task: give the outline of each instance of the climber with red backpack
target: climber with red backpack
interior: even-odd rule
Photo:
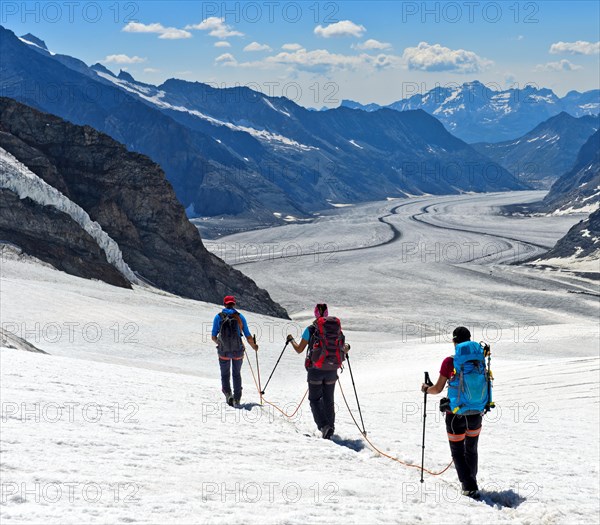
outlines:
[[[222,391],[229,406],[239,406],[242,393],[242,387],[241,370],[245,349],[242,339],[242,335],[246,337],[247,342],[256,352],[259,348],[249,330],[245,317],[235,309],[236,301],[235,297],[229,295],[224,298],[224,309],[214,317],[211,340],[216,343],[221,373]],[[230,374],[233,379],[233,393],[231,389]]]
[[[327,304],[317,304],[314,309],[315,321],[303,331],[301,340],[298,344],[291,335],[287,335],[287,342],[290,342],[297,353],[301,353],[308,347],[305,365],[309,387],[309,400],[314,420],[324,439],[331,439],[335,429],[335,410],[334,397],[335,385],[338,378],[337,371],[341,366],[350,348],[346,343],[339,318],[329,316]]]

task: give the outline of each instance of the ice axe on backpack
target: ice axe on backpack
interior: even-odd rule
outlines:
[[[492,383],[494,378],[491,369],[491,350],[490,345],[482,341],[480,344],[482,346],[484,353],[484,358],[487,358],[487,369],[486,373],[487,391],[488,398],[484,413],[488,412],[495,407],[492,397]]]
[[[291,339],[287,339],[285,344],[275,365],[269,377],[265,386],[261,391],[261,396],[265,394],[266,389],[283,355],[284,352],[288,345],[291,341]]]
[[[426,414],[427,392],[426,390],[424,393],[423,418],[423,426],[422,449],[422,456],[421,473],[421,477],[420,482],[423,483],[424,481],[423,475],[424,473],[424,464],[425,442],[425,427],[427,412]],[[428,372],[426,370],[425,375],[424,382],[428,387],[433,385],[430,379]]]

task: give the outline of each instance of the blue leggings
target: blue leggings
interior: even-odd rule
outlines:
[[[231,394],[230,374],[232,376],[233,382],[233,390],[234,398],[240,399],[242,394],[242,389],[241,368],[243,363],[243,359],[219,359],[219,363],[221,372],[221,376],[222,390],[224,394]]]

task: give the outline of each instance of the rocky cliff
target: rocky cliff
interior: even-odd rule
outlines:
[[[7,98],[0,98],[0,147],[15,157],[34,173],[85,210],[120,247],[124,260],[133,271],[160,288],[179,295],[220,304],[225,294],[236,294],[241,308],[279,317],[287,317],[287,313],[251,280],[207,251],[196,228],[191,224],[161,168],[144,155],[130,152],[121,144],[88,126],[77,126],[51,115],[46,114]],[[26,222],[21,220],[25,213],[33,214],[31,203],[19,203],[19,209],[14,204],[14,195],[2,192],[2,213],[5,232],[12,231],[10,240],[23,247],[28,247],[37,257],[44,251],[51,251],[51,236],[44,240],[35,221]],[[81,274],[74,265],[62,269]],[[37,240],[32,245],[25,242],[28,236]],[[45,220],[53,222],[49,213]]]

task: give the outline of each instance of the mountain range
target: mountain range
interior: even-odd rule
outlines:
[[[557,213],[563,213],[576,211],[589,213],[596,210],[600,202],[600,129],[591,136],[581,148],[574,164],[569,170],[554,183],[540,206],[542,210]]]
[[[147,155],[161,166],[190,216],[238,215],[253,223],[268,224],[309,216],[336,203],[348,203],[425,193],[440,194],[524,189],[528,186],[499,165],[449,133],[438,120],[420,109],[402,112],[387,109],[371,113],[342,108],[321,112],[310,111],[285,98],[269,97],[247,88],[216,89],[201,83],[171,79],[158,86],[138,82],[126,71],[115,75],[100,63],[90,67],[76,58],[50,53],[43,41],[31,34],[20,38],[0,26],[0,93],[80,125],[89,125],[111,136],[131,150]]]
[[[474,80],[458,86],[438,86],[424,93],[418,93],[385,106],[372,103],[365,105],[349,100],[343,100],[340,106],[370,112],[374,112],[384,107],[400,111],[421,109],[439,119],[451,133],[469,143],[489,142],[493,143],[517,139],[530,131],[544,121],[562,112],[578,117],[586,115],[598,115],[600,111],[600,89],[585,92],[571,91],[560,99],[552,90],[528,85],[522,88],[514,88],[501,90]]]
[[[59,269],[81,277],[98,279],[120,287],[148,284],[184,297],[220,304],[225,295],[234,294],[242,308],[286,319],[288,313],[250,279],[206,250],[196,227],[191,224],[160,167],[143,155],[129,151],[110,137],[87,126],[76,126],[55,116],[43,113],[8,98],[0,98],[0,240],[16,245],[25,252]]]
[[[600,130],[596,130],[581,147],[573,164],[562,176],[555,181],[542,201],[526,204],[506,206],[505,211],[509,213],[526,214],[534,213],[553,214],[592,213],[596,211],[600,204]]]
[[[538,125],[534,129],[515,140],[496,143],[479,143],[471,145],[477,150],[500,164],[512,173],[536,187],[545,189],[550,187],[553,182],[571,168],[575,162],[580,149],[593,133],[600,128],[600,117],[587,115],[577,118],[572,116],[564,111]]]
[[[571,228],[564,237],[561,238],[552,249],[536,260],[536,264],[547,264],[553,266],[561,266],[572,267],[576,270],[581,263],[588,263],[591,271],[585,272],[587,276],[600,280],[600,208],[585,218]]]

